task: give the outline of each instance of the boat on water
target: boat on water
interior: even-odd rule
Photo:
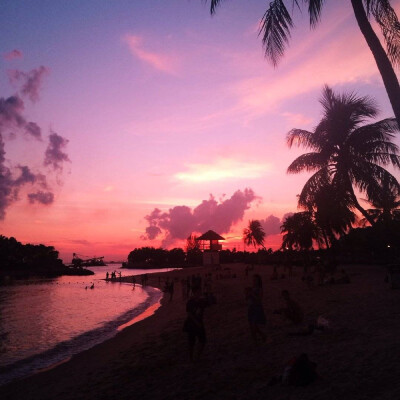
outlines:
[[[104,261],[104,256],[98,257],[95,256],[91,258],[82,258],[82,256],[76,253],[73,253],[72,264],[73,266],[78,267],[86,267],[101,266],[105,266],[106,264]]]

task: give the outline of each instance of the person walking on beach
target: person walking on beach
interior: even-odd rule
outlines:
[[[204,310],[207,304],[205,300],[201,296],[201,289],[196,285],[192,290],[192,296],[187,303],[186,308],[187,313],[187,317],[184,324],[183,330],[187,333],[189,345],[189,357],[192,362],[194,359],[194,352],[196,341],[198,341],[197,358],[200,358],[205,346],[206,342],[206,334],[204,325],[203,320]]]
[[[253,286],[246,289],[245,293],[248,304],[248,318],[250,329],[251,334],[253,339],[256,344],[259,336],[263,342],[266,338],[264,333],[260,328],[266,324],[266,319],[263,307],[262,301],[263,297],[262,280],[260,274],[255,274],[253,277]]]

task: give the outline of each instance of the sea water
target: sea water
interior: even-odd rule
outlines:
[[[16,285],[0,287],[0,385],[30,374],[60,362],[115,335],[121,326],[125,326],[160,301],[162,294],[158,289],[129,284],[125,283],[105,281],[106,272],[116,271],[126,275],[136,275],[167,270],[124,270],[117,264],[107,266],[90,268],[96,274],[88,276],[65,276],[54,279],[24,281]],[[95,288],[90,289],[93,283]]]

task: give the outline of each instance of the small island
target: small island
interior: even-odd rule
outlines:
[[[6,284],[12,282],[13,280],[28,279],[33,277],[50,278],[66,275],[93,275],[93,271],[80,267],[69,267],[63,264],[62,260],[58,258],[59,252],[52,246],[28,244],[23,244],[12,237],[8,238],[0,234],[0,284]]]

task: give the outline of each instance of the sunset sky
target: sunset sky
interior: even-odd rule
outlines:
[[[306,9],[295,13],[296,28],[285,56],[275,70],[266,60],[258,33],[259,22],[268,2],[257,0],[232,0],[223,2],[216,15],[210,16],[209,5],[199,0],[97,1],[20,1],[4,0],[0,6],[2,33],[0,37],[0,96],[3,103],[16,93],[24,103],[12,106],[25,119],[19,126],[3,122],[2,131],[7,169],[15,181],[26,165],[30,172],[23,184],[15,186],[15,196],[3,204],[4,219],[0,221],[0,233],[21,241],[55,246],[66,262],[74,253],[123,260],[134,247],[147,245],[173,247],[192,231],[214,229],[227,238],[228,246],[244,249],[240,234],[250,218],[262,219],[267,233],[266,246],[276,249],[280,245],[279,224],[285,213],[297,211],[296,198],[307,178],[308,174],[286,175],[286,168],[302,150],[288,148],[284,138],[291,128],[313,129],[321,117],[320,96],[323,85],[327,84],[337,91],[352,91],[375,98],[381,111],[380,118],[391,117],[393,113],[373,58],[357,26],[349,1],[326,1],[319,27],[310,31]],[[399,16],[400,0],[391,2]]]

